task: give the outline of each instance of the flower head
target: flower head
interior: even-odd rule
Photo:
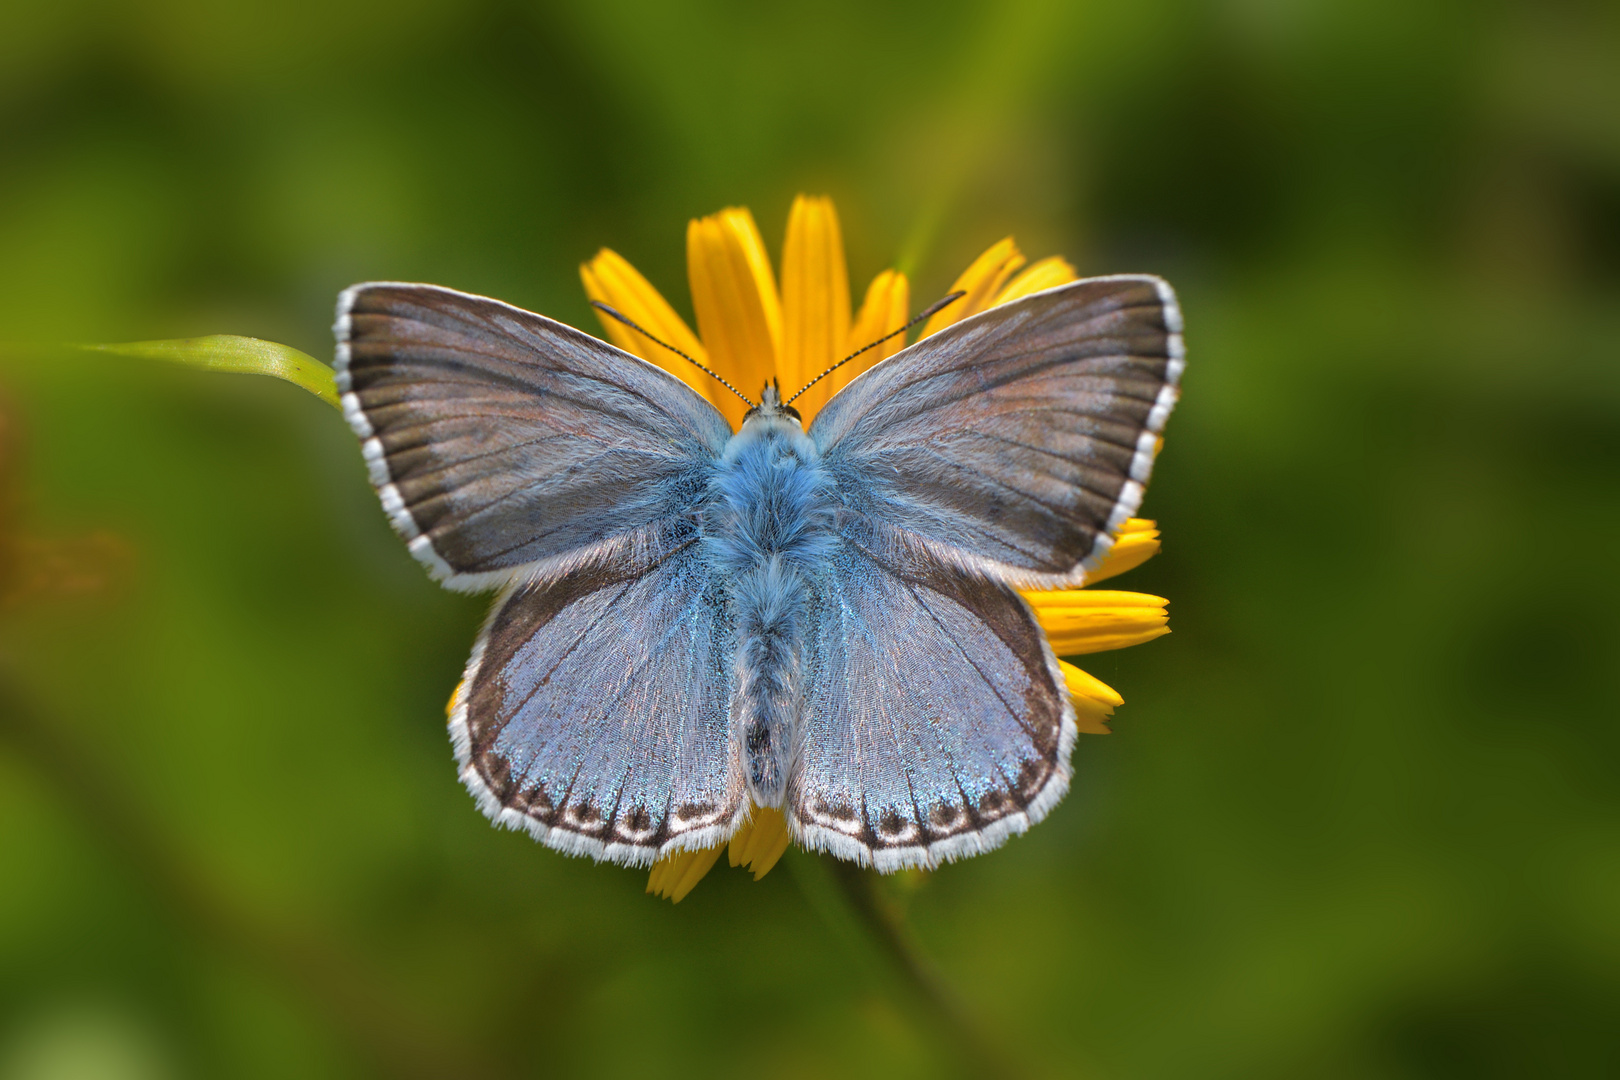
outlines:
[[[602,326],[612,343],[677,375],[739,428],[747,406],[702,370],[649,338],[653,336],[683,351],[733,385],[754,393],[774,378],[789,395],[844,358],[906,325],[911,302],[906,276],[892,269],[876,275],[853,311],[838,216],[830,198],[799,195],[792,206],[783,245],[779,287],[760,233],[748,209],[732,208],[689,222],[687,233],[688,276],[697,331],[622,256],[605,248],[580,268],[587,297],[618,310],[647,333],[603,315]],[[1141,644],[1169,632],[1164,598],[1133,592],[1063,589],[1024,593],[1058,656],[1074,656]],[[949,290],[964,295],[926,320],[919,339],[993,306],[1078,279],[1074,267],[1056,255],[1029,264],[1010,236],[989,247],[958,277]],[[777,863],[792,838],[781,811],[758,807],[728,845],[671,855],[652,867],[647,890],[678,902],[709,872],[725,846],[732,866],[746,866],[760,879]],[[1060,661],[1082,733],[1107,734],[1107,719],[1124,700],[1114,690],[1072,664]],[[1159,535],[1153,521],[1131,519],[1125,523],[1105,562],[1086,578],[1089,585],[1132,569],[1159,551]],[[854,377],[905,347],[905,334],[870,349],[809,388],[795,403],[807,428],[817,411]]]

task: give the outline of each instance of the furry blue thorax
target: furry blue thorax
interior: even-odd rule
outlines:
[[[780,406],[775,395],[767,392],[765,404],[750,413],[741,430],[728,441],[711,486],[710,511],[705,514],[704,533],[712,564],[725,582],[731,598],[737,635],[736,666],[740,706],[733,720],[743,752],[749,790],[757,806],[781,807],[795,747],[801,698],[800,662],[805,620],[816,568],[824,564],[835,544],[832,483],[795,413]]]

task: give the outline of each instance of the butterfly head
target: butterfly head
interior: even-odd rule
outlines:
[[[745,414],[744,423],[756,418],[773,419],[780,417],[787,417],[802,423],[802,417],[797,409],[782,402],[779,385],[774,377],[763,389],[760,404],[752,408]]]

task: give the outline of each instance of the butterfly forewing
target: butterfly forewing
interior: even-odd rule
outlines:
[[[858,377],[823,409],[809,430],[837,481],[848,510],[869,519],[878,543],[895,552],[920,544],[960,567],[1024,585],[1073,584],[1108,551],[1114,532],[1138,509],[1165,421],[1176,400],[1183,361],[1180,313],[1170,287],[1158,278],[1133,276],[1082,280],[988,310],[921,341]]]
[[[670,374],[569,327],[496,301],[434,286],[382,283],[354,286],[339,298],[336,374],[347,416],[362,440],[372,479],[394,524],[433,574],[453,587],[480,589],[500,586],[522,567],[528,575],[566,570],[623,549],[667,546],[670,523],[700,496],[712,460],[730,433],[715,409]]]

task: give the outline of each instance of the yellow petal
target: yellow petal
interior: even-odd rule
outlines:
[[[1060,660],[1059,665],[1075,707],[1078,730],[1085,733],[1102,734],[1111,733],[1105,721],[1119,704],[1123,704],[1123,698],[1113,689],[1077,667]]]
[[[1111,734],[1111,729],[1106,721],[1113,715],[1114,708],[1088,699],[1074,698],[1077,730],[1081,733],[1094,734]]]
[[[1130,518],[1123,524],[1113,546],[1100,564],[1085,576],[1086,585],[1093,584],[1134,568],[1158,553],[1160,549],[1160,534],[1155,521],[1146,519]]]
[[[1071,589],[1027,592],[1023,594],[1031,606],[1055,653],[1060,656],[1080,655],[1122,648],[1144,643],[1169,633],[1166,599],[1142,593]]]
[[[848,356],[905,326],[909,311],[909,286],[905,275],[893,270],[885,270],[874,279],[867,290],[862,307],[853,320],[844,347],[844,356]],[[826,381],[832,384],[830,394],[835,393],[864,371],[902,349],[906,343],[903,335],[898,335],[868,350],[835,371]]]
[[[756,881],[763,878],[775,865],[787,848],[790,836],[784,815],[777,809],[755,807],[749,821],[742,826],[731,840],[728,857],[731,866],[743,866],[751,869]]]
[[[711,869],[726,845],[722,844],[713,847],[694,851],[681,851],[660,859],[652,868],[645,891],[676,903],[681,901]]]
[[[764,245],[749,211],[730,207],[718,213],[689,222],[687,241],[688,273],[697,325],[713,369],[757,403],[762,386],[775,374],[781,328],[780,303]],[[715,395],[715,404],[737,429],[748,407],[733,394]]]
[[[1052,256],[1034,263],[1009,281],[992,300],[989,306],[1003,304],[1030,294],[1078,280],[1078,275],[1072,265],[1060,257]]]
[[[579,266],[587,298],[608,304],[661,340],[685,352],[701,363],[707,363],[707,355],[697,337],[657,290],[626,260],[610,249],[602,248],[592,260]],[[696,366],[598,310],[598,315],[609,340],[618,347],[673,373],[712,403],[720,396],[732,396]]]
[[[938,312],[925,324],[921,337],[926,337],[990,306],[992,298],[999,294],[1007,279],[1026,262],[1012,238],[1008,237],[989,248],[974,261],[953,284],[948,292],[963,291],[966,295]]]
[[[777,367],[784,397],[793,394],[846,355],[843,351],[850,325],[849,283],[838,219],[831,198],[797,196],[790,213],[782,259],[782,332]],[[807,425],[830,395],[831,382],[824,378],[794,403]]]

